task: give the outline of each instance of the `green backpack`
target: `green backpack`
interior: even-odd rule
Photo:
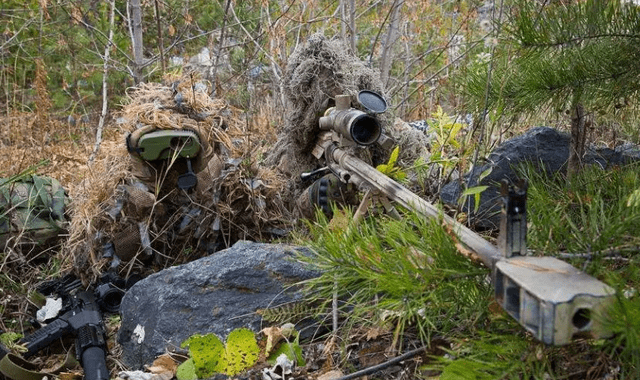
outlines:
[[[65,208],[69,201],[65,190],[57,180],[49,177],[34,175],[26,175],[18,178],[6,179],[0,178],[0,249],[4,250],[8,246],[20,246],[21,249],[46,246],[57,241],[60,234],[67,229],[67,221],[65,215]]]

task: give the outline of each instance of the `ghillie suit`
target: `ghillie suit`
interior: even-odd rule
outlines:
[[[56,179],[44,176],[24,174],[8,178],[0,178],[0,248],[6,255],[13,254],[16,260],[25,262],[37,257],[44,251],[60,244],[61,237],[66,231],[68,224],[65,211],[69,200],[65,190]]]
[[[266,241],[273,236],[268,231],[283,231],[290,218],[279,197],[280,189],[284,183],[274,171],[256,165],[261,152],[256,141],[262,137],[244,131],[241,114],[220,100],[210,98],[208,84],[190,79],[185,79],[168,86],[157,84],[144,84],[130,92],[130,102],[123,108],[121,128],[127,133],[127,145],[125,140],[94,168],[94,175],[86,180],[83,192],[74,197],[71,232],[64,258],[82,278],[90,282],[109,269],[116,270],[125,277],[133,271],[145,275],[168,266],[190,261],[224,248],[241,239]],[[168,146],[158,148],[157,142]]]
[[[285,91],[287,113],[285,123],[278,137],[278,142],[264,163],[276,167],[290,179],[291,183],[285,199],[295,200],[311,183],[300,179],[300,174],[316,169],[318,165],[317,159],[311,155],[320,131],[318,124],[319,119],[332,104],[336,96],[343,94],[354,96],[361,90],[371,90],[383,95],[384,91],[378,72],[368,67],[356,57],[352,55],[342,41],[328,39],[321,34],[314,34],[290,56],[283,79]],[[382,162],[387,154],[379,146],[366,149],[355,147],[352,154],[374,165]],[[379,115],[384,134],[389,127],[385,115]],[[289,204],[290,209],[294,209],[295,205]]]

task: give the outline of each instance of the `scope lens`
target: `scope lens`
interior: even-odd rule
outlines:
[[[381,126],[376,118],[366,114],[361,114],[352,121],[350,131],[351,137],[353,141],[360,145],[371,145],[377,141],[381,134]]]
[[[357,97],[360,104],[364,107],[370,112],[379,113],[385,112],[387,108],[387,104],[383,97],[379,94],[373,91],[363,90],[359,92]]]
[[[112,285],[107,283],[101,285],[96,288],[96,297],[98,300],[98,302],[103,309],[108,312],[114,313],[118,312],[121,303],[124,295],[124,291]]]

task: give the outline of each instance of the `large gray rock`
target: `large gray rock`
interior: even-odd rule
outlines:
[[[499,225],[501,203],[500,194],[500,182],[503,178],[514,182],[517,178],[517,167],[525,163],[531,163],[536,167],[549,173],[566,171],[566,164],[569,156],[570,136],[550,127],[537,127],[531,129],[524,134],[506,141],[499,146],[489,155],[486,164],[477,166],[472,172],[465,175],[462,180],[471,187],[481,185],[490,186],[481,195],[479,208],[477,213],[470,213],[471,221],[477,228],[496,229]],[[622,148],[614,150],[607,148],[589,148],[583,160],[584,164],[596,164],[605,169],[618,165],[622,165],[638,160],[640,156],[638,148],[630,145],[626,145]],[[445,204],[456,205],[462,192],[462,188],[459,181],[452,181],[441,188],[440,198]],[[493,169],[491,173],[478,184],[479,175],[489,168]],[[468,213],[474,209],[472,201],[466,204],[463,210]]]
[[[126,293],[121,305],[122,324],[118,333],[118,341],[123,350],[122,360],[129,368],[138,369],[150,363],[159,355],[169,351],[179,350],[180,344],[193,334],[215,333],[223,339],[235,328],[245,327],[255,331],[260,331],[261,318],[255,311],[300,299],[301,294],[287,285],[318,276],[317,272],[307,269],[305,265],[294,260],[293,250],[302,249],[298,247],[247,242],[239,242],[230,248],[187,264],[166,269],[138,282]]]

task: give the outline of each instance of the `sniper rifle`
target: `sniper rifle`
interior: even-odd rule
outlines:
[[[303,180],[319,174],[332,173],[343,183],[354,184],[364,195],[353,217],[357,220],[363,217],[372,202],[379,201],[388,213],[399,216],[390,201],[395,202],[428,218],[441,218],[451,229],[460,243],[475,254],[491,271],[496,301],[514,318],[537,339],[551,345],[567,344],[576,336],[607,337],[611,335],[595,315],[601,314],[612,301],[614,292],[612,288],[555,257],[537,257],[527,256],[526,245],[526,182],[520,182],[515,186],[510,186],[507,181],[502,183],[503,202],[501,227],[498,248],[451,217],[439,211],[436,207],[350,153],[347,148],[354,146],[366,147],[376,143],[389,147],[389,139],[381,133],[381,126],[375,115],[386,110],[386,101],[379,95],[370,91],[359,92],[357,99],[366,112],[351,108],[351,96],[339,95],[335,98],[336,106],[328,109],[319,120],[320,134],[312,153],[318,160],[324,160],[325,167],[302,175]],[[323,197],[309,193],[309,198],[312,203]],[[309,192],[324,188],[311,185]]]

